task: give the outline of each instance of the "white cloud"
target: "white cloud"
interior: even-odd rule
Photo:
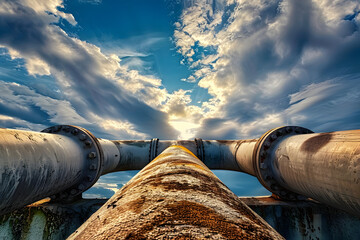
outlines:
[[[327,121],[332,121],[333,117],[326,117],[323,113],[329,114],[328,106],[334,102],[346,102],[354,111],[335,109],[340,112],[345,122],[354,120],[354,116],[359,113],[358,100],[358,96],[353,94],[344,100],[339,96],[341,89],[353,88],[354,79],[358,78],[360,66],[356,62],[360,61],[360,53],[359,26],[356,13],[359,9],[359,1],[330,1],[320,0],[296,1],[292,0],[282,1],[199,1],[188,2],[174,32],[175,40],[179,51],[185,59],[190,57],[199,59],[189,66],[195,69],[194,80],[199,80],[198,86],[206,88],[213,97],[209,102],[203,104],[203,108],[209,108],[205,112],[202,127],[208,129],[207,121],[222,116],[223,123],[216,122],[216,127],[226,129],[230,118],[235,120],[233,126],[237,128],[237,137],[247,137],[262,133],[272,127],[296,123],[313,126],[325,126]],[[318,119],[311,122],[312,109],[316,109]],[[347,21],[344,17],[354,15],[354,21]],[[336,87],[331,85],[334,81],[327,81],[336,78]],[[213,51],[207,52],[202,50],[210,47]],[[210,135],[200,129],[199,134]],[[299,102],[293,102],[302,96],[304,96]],[[310,91],[312,96],[305,96]],[[338,126],[345,126],[337,121]]]

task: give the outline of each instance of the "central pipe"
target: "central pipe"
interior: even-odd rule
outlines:
[[[206,238],[213,239],[284,239],[274,229],[248,207],[217,178],[192,152],[181,146],[170,146],[135,176],[112,197],[75,232],[67,239],[176,239],[202,239]]]

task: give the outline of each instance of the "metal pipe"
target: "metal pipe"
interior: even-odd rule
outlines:
[[[174,239],[203,239],[207,238],[214,239],[283,239],[275,230],[248,207],[219,180],[192,152],[181,146],[173,146],[168,148],[135,176],[111,198],[79,228],[67,239]]]
[[[360,130],[343,131],[324,133],[312,133],[310,130],[298,127],[280,127],[272,130],[263,135],[259,140],[254,150],[253,161],[253,166],[256,176],[263,185],[269,190],[282,198],[291,200],[308,198],[308,197],[356,215],[360,216]]]
[[[360,175],[359,152],[360,130],[315,134],[304,128],[292,126],[278,128],[268,131],[260,139],[227,141],[203,140],[197,137],[194,141],[188,140],[160,140],[155,138],[147,141],[111,141],[94,137],[89,131],[79,127],[63,125],[49,127],[41,133],[25,131],[1,129],[0,134],[0,214],[4,213],[49,196],[54,200],[67,201],[79,197],[81,193],[92,186],[100,176],[112,172],[126,170],[140,170],[150,163],[160,152],[172,145],[181,145],[186,147],[202,161],[209,169],[221,169],[242,171],[257,177],[260,182],[270,191],[284,199],[295,200],[309,197],[322,202],[359,215],[360,203],[359,183]]]
[[[98,180],[102,162],[102,157],[97,146],[96,139],[90,133],[83,129],[73,126],[55,127],[52,131],[61,132],[61,134],[56,134],[42,133],[18,130],[0,129],[0,196],[0,214],[3,214],[51,195],[53,199],[72,199],[93,185]]]

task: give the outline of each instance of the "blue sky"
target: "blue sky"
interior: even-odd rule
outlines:
[[[214,0],[1,0],[0,5],[0,127],[39,131],[49,126],[60,124],[79,125],[91,131],[98,137],[110,139],[190,139],[196,137],[207,139],[245,139],[258,137],[269,129],[284,125],[298,125],[319,132],[353,129],[360,129],[360,8],[358,0],[302,0],[262,0],[256,1]],[[237,173],[217,172],[237,195],[264,194],[262,190],[253,179]],[[131,177],[131,172],[103,177],[96,187],[104,191],[116,189],[111,181],[115,180],[120,182]]]

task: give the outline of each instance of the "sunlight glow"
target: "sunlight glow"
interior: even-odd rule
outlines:
[[[186,121],[182,119],[177,119],[179,120],[173,120],[169,121],[169,124],[176,129],[179,133],[178,139],[187,140],[195,137],[195,130],[199,128],[200,124],[195,123]]]

